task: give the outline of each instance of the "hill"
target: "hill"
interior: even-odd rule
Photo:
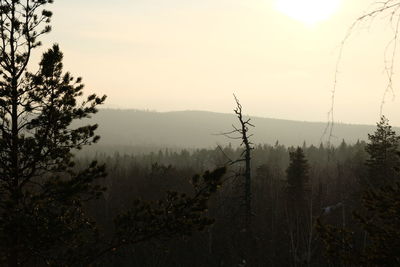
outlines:
[[[218,144],[224,145],[231,142],[234,147],[239,144],[239,140],[230,140],[218,134],[232,130],[232,124],[237,124],[236,118],[233,114],[229,114],[201,111],[154,112],[133,110],[103,109],[91,120],[99,124],[99,129],[97,133],[101,136],[100,146],[130,147],[135,146],[151,147],[190,148],[205,148],[214,147]],[[318,145],[327,138],[321,139],[327,123],[321,122],[305,122],[256,117],[252,117],[252,123],[257,127],[251,130],[254,135],[252,139],[255,144],[263,143],[273,144],[278,140],[280,144],[290,146],[304,143]],[[367,134],[374,131],[375,126],[366,125],[336,124],[334,128],[334,136],[331,140],[332,144],[337,145],[344,139],[349,143],[367,139]]]

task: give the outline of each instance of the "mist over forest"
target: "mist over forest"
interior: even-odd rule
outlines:
[[[184,0],[106,1],[0,0],[0,266],[13,267],[254,267],[275,266],[306,267],[389,267],[400,266],[400,133],[398,112],[396,73],[400,23],[400,0],[375,1],[365,10],[365,1],[318,0]],[[365,27],[382,26],[382,21],[390,23],[371,42],[358,34]],[[353,38],[360,40],[356,46],[346,50]],[[337,52],[330,52],[333,41],[340,44]],[[375,63],[378,51],[380,60],[384,50],[383,63]],[[376,41],[390,37],[383,47]],[[127,106],[127,109],[110,109],[109,106]],[[165,112],[145,111],[139,109],[153,108]],[[347,124],[342,121],[372,124]]]
[[[210,148],[220,145],[226,145],[230,142],[232,146],[237,146],[241,143],[225,137],[221,134],[230,131],[233,125],[237,124],[237,120],[234,114],[199,111],[187,111],[165,112],[113,109],[103,109],[90,120],[100,125],[97,133],[101,136],[101,140],[97,146],[89,149],[95,150],[113,146],[125,149],[130,146],[138,146],[160,148],[184,148],[188,149],[199,148]],[[329,139],[329,132],[324,133],[328,125],[328,122],[306,122],[257,117],[250,116],[255,128],[252,132],[252,142],[256,144],[274,144],[278,142],[286,146],[296,146],[305,144],[317,146],[329,140],[332,145],[337,146],[344,140],[349,144],[353,144],[359,141],[366,141],[369,133],[373,132],[376,126],[372,125],[358,125],[335,123],[333,135]]]

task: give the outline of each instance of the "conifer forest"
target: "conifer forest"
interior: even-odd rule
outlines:
[[[240,33],[249,38],[254,28],[236,24],[233,36],[239,35],[237,45],[226,42],[217,54],[235,57],[231,61],[222,59],[202,65],[210,47],[218,46],[220,38],[232,37],[213,12],[222,6],[232,18],[250,10],[254,20],[266,5],[257,0],[246,2],[214,0],[214,6],[194,1],[124,1],[0,0],[0,267],[92,267],[188,267],[339,266],[400,266],[400,135],[398,111],[385,96],[396,93],[396,56],[400,18],[400,0],[374,1],[367,11],[360,10],[335,44],[340,44],[335,67],[322,69],[335,78],[328,80],[327,102],[305,92],[302,98],[286,95],[281,107],[289,110],[287,116],[272,104],[280,96],[269,93],[272,101],[257,107],[258,99],[267,98],[255,89],[251,93],[225,94],[229,107],[226,112],[217,88],[241,80],[228,65],[235,65],[241,74],[249,72],[248,82],[258,77],[255,65],[249,70],[243,66],[267,55],[260,52],[241,58],[240,49],[257,50],[259,45],[240,38]],[[350,110],[340,99],[345,93],[339,91],[341,66],[346,64],[346,45],[357,37],[357,27],[374,24],[376,20],[385,20],[391,27],[389,42],[384,50],[384,98],[371,119],[372,99],[364,111],[355,106],[372,94],[366,88],[365,95],[350,100]],[[323,4],[310,0],[264,0],[276,6],[274,21],[283,37],[290,24],[297,32],[301,28],[308,34],[317,34],[319,27],[325,27],[345,5],[344,1],[330,0]],[[282,41],[279,34],[269,36],[273,53],[279,52],[271,40],[278,39],[287,58],[296,57],[289,46],[310,57],[295,64],[280,54],[279,61],[269,73],[263,73],[260,82],[286,77],[279,82],[301,90],[300,82],[290,81],[294,77],[304,77],[317,83],[323,74],[309,78],[310,64],[316,64],[319,72],[324,64],[318,61],[322,56],[312,54],[328,37],[309,38],[313,44],[303,49],[297,41]],[[106,104],[136,98],[145,99],[147,93],[156,101],[141,105],[164,110],[164,105],[176,105],[180,109],[181,103],[205,95],[222,107],[214,112],[194,111],[199,107],[210,110],[212,106],[198,98],[199,105],[180,112],[163,112],[135,110],[136,102],[128,108],[114,108]],[[129,38],[129,47],[141,61],[142,69],[124,69],[124,62],[132,60],[125,52],[123,43]],[[133,97],[119,87],[139,80],[144,76],[149,89],[132,89]],[[175,34],[166,26],[180,16],[194,19],[172,24],[178,30],[189,28],[186,35]],[[129,9],[133,5],[146,14],[131,10],[128,17],[113,13],[114,8]],[[182,54],[187,72],[174,76],[175,66]],[[312,117],[320,111],[311,102],[323,103],[325,121]],[[138,23],[126,25],[122,34],[117,20],[136,18]],[[104,83],[109,78],[111,88],[104,94],[92,86]],[[99,25],[90,26],[79,23],[82,12]],[[172,38],[185,43],[185,49],[178,49],[174,41],[163,45],[162,38]],[[86,73],[91,77],[86,85],[70,66]],[[142,29],[136,42],[131,40],[129,28]],[[354,57],[374,46],[368,43],[354,51]],[[201,50],[195,46],[197,35],[206,36]],[[379,83],[363,74],[364,87]],[[193,22],[201,12],[208,12],[199,25]],[[371,56],[353,71],[373,64]],[[206,81],[215,78],[218,84],[207,89]],[[183,80],[185,90],[174,95],[176,89]],[[87,36],[94,39],[97,45],[84,44]],[[233,81],[220,82],[226,71]],[[285,119],[270,119],[262,110]],[[100,26],[103,20],[112,29],[111,33]],[[163,55],[158,49],[169,49],[171,54]],[[112,64],[111,56],[121,61],[120,65]],[[199,80],[189,82],[191,76],[200,74]],[[216,24],[204,30],[210,19]],[[207,71],[218,65],[218,73]],[[183,16],[179,8],[192,13]],[[79,43],[72,40],[78,31]],[[157,39],[151,46],[144,41]],[[337,117],[343,120],[351,123],[336,122]],[[194,60],[196,71],[190,72]],[[85,61],[94,54],[92,63]],[[153,91],[152,86],[166,90]],[[224,34],[216,34],[220,26]],[[329,35],[337,31],[329,27]],[[168,78],[172,86],[163,83]],[[189,85],[198,88],[190,92]],[[292,38],[303,38],[301,33]],[[159,64],[163,71],[157,72]]]

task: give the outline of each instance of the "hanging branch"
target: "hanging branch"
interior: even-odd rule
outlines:
[[[371,4],[368,9],[351,24],[339,46],[339,52],[335,68],[334,79],[331,91],[331,102],[329,110],[327,114],[328,118],[328,122],[320,139],[321,142],[326,135],[328,139],[328,146],[330,146],[332,137],[334,138],[333,130],[335,122],[334,113],[335,99],[338,83],[338,78],[340,73],[339,69],[341,60],[343,56],[344,47],[348,40],[356,29],[360,27],[365,23],[368,23],[367,28],[374,22],[376,18],[381,17],[387,18],[393,31],[393,37],[388,43],[384,51],[384,71],[387,76],[387,83],[382,96],[380,107],[380,116],[382,116],[387,95],[391,93],[394,100],[395,96],[395,91],[393,87],[393,79],[395,68],[395,59],[397,55],[397,50],[398,46],[397,43],[399,39],[400,13],[400,0],[385,0],[383,1],[376,1]]]

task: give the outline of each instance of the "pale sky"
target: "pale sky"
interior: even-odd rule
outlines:
[[[65,55],[65,68],[76,76],[82,76],[88,92],[108,95],[106,107],[145,109],[161,111],[190,110],[204,110],[231,113],[234,106],[232,92],[239,97],[248,115],[307,121],[326,121],[340,44],[353,21],[366,10],[372,1],[365,0],[164,0],[57,0],[51,7],[54,13],[53,30],[46,38],[44,49],[54,42],[58,42]],[[384,70],[384,51],[393,33],[387,19],[381,18],[365,29],[356,29],[345,45],[339,71],[335,110],[335,119],[340,122],[373,124],[378,120],[380,106],[387,82]],[[394,102],[389,94],[384,111],[394,125],[400,125],[400,93]],[[394,86],[400,86],[396,74]],[[322,21],[311,24],[314,18]],[[400,58],[395,65],[400,67]],[[291,8],[290,1],[297,6]],[[304,8],[309,3],[312,8]]]

